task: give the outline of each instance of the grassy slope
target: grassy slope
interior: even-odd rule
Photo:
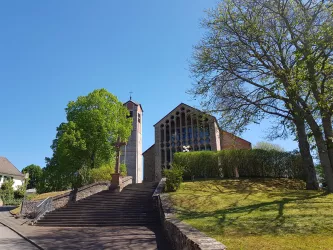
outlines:
[[[188,223],[225,244],[230,249],[268,249],[272,250],[289,249],[333,249],[333,194],[327,195],[319,191],[305,191],[303,183],[284,179],[258,179],[256,180],[222,180],[187,182],[182,184],[181,189],[175,193],[171,193],[171,198],[178,211],[178,217]]]
[[[31,200],[43,200],[49,197],[52,197],[63,194],[69,191],[58,191],[56,192],[52,192],[40,194],[33,196],[31,196],[31,199],[29,199],[29,196],[28,199]],[[21,205],[16,208],[10,211],[10,213],[14,215],[20,212],[21,208]]]

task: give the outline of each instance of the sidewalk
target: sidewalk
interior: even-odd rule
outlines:
[[[20,250],[38,250],[38,248],[33,245],[29,242],[7,227],[0,224],[0,249]]]
[[[124,249],[132,250],[137,249],[148,250],[163,249],[163,246],[157,246],[159,235],[158,231],[153,228],[141,227],[81,227],[72,228],[62,227],[64,228],[29,226],[28,224],[28,220],[22,219],[16,219],[6,211],[0,209],[0,222],[9,227],[27,239],[35,244],[41,249],[105,249],[113,249],[117,250]]]
[[[26,236],[35,231],[33,227],[27,224],[31,221],[26,219],[20,218],[16,219],[8,212],[14,207],[0,207],[0,223],[5,226],[9,228],[18,234],[26,240],[37,247],[38,249],[38,244]]]

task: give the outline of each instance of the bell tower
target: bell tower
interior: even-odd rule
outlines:
[[[141,183],[143,178],[143,167],[142,144],[142,126],[143,110],[141,104],[134,102],[130,96],[130,100],[123,104],[125,105],[130,112],[130,116],[133,120],[133,126],[130,138],[129,139],[127,145],[122,148],[121,163],[126,164],[127,168],[127,175],[133,177],[133,183]]]

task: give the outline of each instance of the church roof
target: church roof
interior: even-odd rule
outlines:
[[[130,100],[124,103],[124,105],[125,105],[130,102],[137,106],[141,106],[140,107],[143,113],[143,110],[142,105],[132,100]]]
[[[152,145],[141,154],[143,155],[149,150],[156,145],[155,144],[155,143]]]
[[[3,175],[17,176],[22,178],[25,175],[21,173],[7,158],[3,157],[0,156],[0,174]]]
[[[198,109],[184,103],[181,103],[178,105],[166,115],[161,119],[153,126],[155,126],[161,122],[163,120],[174,112],[179,108],[182,106],[186,106],[184,107],[189,108],[196,111],[200,113],[202,113],[214,118],[215,120],[217,119],[213,116],[209,114]]]

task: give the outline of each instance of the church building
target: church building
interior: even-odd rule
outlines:
[[[217,151],[225,149],[251,149],[251,143],[243,139],[225,131],[220,128],[215,117],[207,114],[201,111],[183,103],[181,103],[169,113],[154,125],[155,131],[155,143],[143,153],[144,159],[144,181],[159,181],[162,176],[162,169],[166,168],[170,168],[173,159],[173,155],[175,152],[192,151],[201,151],[205,150],[212,151]]]

